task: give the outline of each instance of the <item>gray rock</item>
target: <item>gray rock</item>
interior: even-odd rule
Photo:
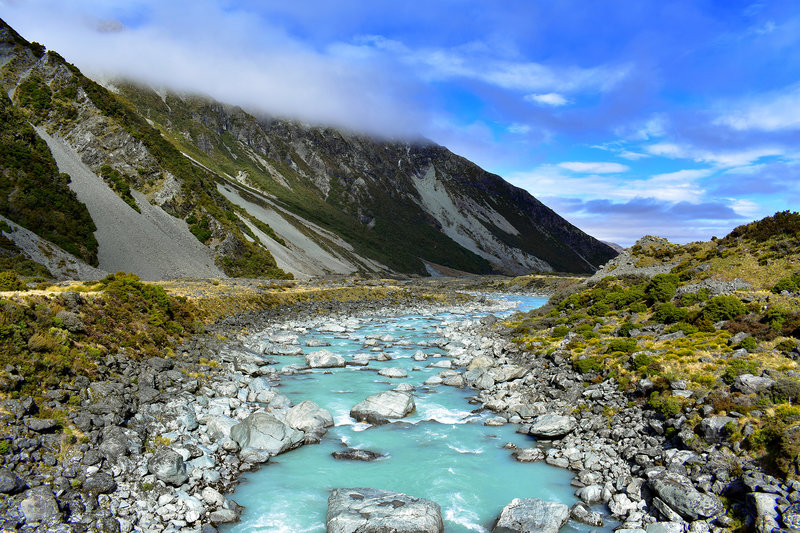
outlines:
[[[593,504],[601,502],[606,502],[610,500],[611,496],[610,492],[601,484],[593,484],[580,488],[574,494],[587,504]]]
[[[736,377],[734,381],[733,388],[745,394],[758,393],[765,391],[774,385],[775,381],[768,377],[761,377],[750,374],[743,374]]]
[[[800,502],[794,503],[784,510],[782,514],[782,519],[786,527],[792,529],[800,529]]]
[[[216,525],[221,524],[232,523],[237,521],[239,517],[238,513],[236,511],[229,509],[219,509],[214,511],[209,514],[209,521]]]
[[[577,424],[576,419],[570,416],[560,415],[550,413],[537,416],[531,421],[530,426],[527,431],[531,436],[543,438],[560,438],[568,434],[574,430]]]
[[[328,499],[327,533],[441,533],[444,529],[439,505],[433,502],[399,493],[369,488],[354,488],[350,489],[334,489]]]
[[[306,400],[291,408],[285,416],[285,422],[291,427],[298,430],[311,433],[324,434],[328,428],[334,426],[334,420],[329,410],[318,407],[314,402]]]
[[[570,514],[569,507],[560,503],[550,502],[536,498],[516,499],[504,507],[492,532],[497,533],[556,533],[568,521]]]
[[[274,456],[301,445],[305,437],[304,433],[285,424],[273,416],[263,412],[258,412],[252,414],[231,429],[231,437],[243,449],[248,447],[266,451]]]
[[[684,524],[679,522],[656,522],[647,525],[645,529],[646,533],[683,533],[684,529]]]
[[[350,416],[359,421],[364,421],[373,424],[381,424],[386,423],[391,419],[398,419],[406,416],[415,410],[416,406],[413,398],[410,393],[391,391],[386,391],[369,397],[355,405],[350,412]]]
[[[403,378],[408,377],[408,373],[404,369],[397,367],[391,367],[389,368],[384,368],[378,371],[378,374],[384,377],[393,378]]]
[[[46,486],[40,486],[28,491],[19,505],[20,510],[24,515],[26,523],[45,522],[53,519],[60,518],[60,511],[56,500],[50,489]]]
[[[6,468],[0,468],[0,493],[7,494],[14,494],[21,491],[25,488],[25,483],[12,471]]]
[[[85,326],[78,315],[76,313],[69,311],[63,310],[56,313],[56,318],[60,319],[63,323],[65,328],[72,333],[79,333],[85,331]]]
[[[602,527],[604,523],[602,516],[598,512],[593,512],[587,504],[583,502],[578,502],[570,509],[570,517],[574,520],[581,523],[596,527]]]
[[[342,460],[355,460],[369,462],[382,458],[385,455],[372,451],[352,448],[348,448],[343,450],[332,452],[333,459]]]
[[[177,486],[181,485],[187,481],[189,477],[183,458],[179,453],[168,447],[160,447],[147,462],[148,472],[155,475],[159,479],[165,483]]]
[[[230,437],[232,428],[237,425],[239,421],[223,415],[212,417],[206,424],[209,437],[215,441]]]
[[[310,368],[328,368],[345,367],[345,360],[342,356],[326,350],[320,350],[318,351],[312,352],[305,355],[306,363]]]
[[[703,419],[700,424],[700,431],[704,439],[711,444],[719,443],[725,440],[726,435],[724,429],[724,427],[729,423],[737,424],[735,418],[724,416],[715,416],[709,418]]]
[[[545,453],[542,449],[538,448],[526,448],[517,450],[512,454],[515,459],[520,462],[533,462],[543,460],[545,457]]]
[[[27,427],[31,430],[38,433],[48,433],[54,431],[58,426],[59,428],[59,423],[53,419],[30,418],[25,420]]]
[[[116,490],[117,484],[111,476],[105,473],[100,472],[86,479],[83,484],[83,489],[89,493],[102,494],[108,494]]]
[[[704,494],[695,489],[690,480],[683,476],[669,471],[665,471],[651,478],[648,483],[654,491],[668,506],[684,518],[691,521],[713,517],[723,512],[724,508],[719,498],[712,494]]]

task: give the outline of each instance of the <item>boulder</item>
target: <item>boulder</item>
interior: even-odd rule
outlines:
[[[494,533],[557,533],[562,526],[568,521],[570,514],[570,509],[564,504],[546,501],[538,498],[531,498],[521,499],[517,498],[504,507],[492,531]]]
[[[570,517],[577,522],[596,527],[602,527],[604,524],[603,518],[599,513],[592,511],[590,507],[584,502],[578,502],[570,509]]]
[[[691,521],[702,519],[711,518],[723,512],[724,508],[722,503],[718,497],[712,494],[700,493],[685,476],[669,471],[665,471],[651,478],[648,483],[655,493],[672,509],[685,519]]]
[[[736,424],[736,419],[726,416],[713,416],[702,420],[700,424],[700,432],[707,443],[712,444],[719,443],[725,440],[726,434],[724,429],[727,424],[731,423]]]
[[[678,522],[656,522],[647,525],[645,529],[646,533],[684,533],[684,523]]]
[[[543,460],[545,457],[545,453],[542,449],[538,448],[526,448],[517,450],[512,454],[515,459],[520,462],[533,462]]]
[[[27,492],[24,499],[19,503],[19,508],[25,518],[27,524],[38,522],[45,522],[53,519],[60,518],[61,514],[56,500],[51,490],[46,486],[40,486],[32,489]]]
[[[285,424],[273,416],[263,412],[257,412],[252,414],[231,429],[231,438],[238,443],[242,449],[251,448],[267,451],[274,456],[301,445],[305,437],[304,433]]]
[[[310,368],[328,368],[345,367],[345,361],[342,356],[326,350],[320,350],[318,351],[312,352],[305,355],[306,363]]]
[[[12,471],[6,468],[0,468],[0,493],[7,494],[14,494],[21,491],[25,488],[25,483]]]
[[[408,373],[404,369],[397,367],[391,367],[389,368],[385,368],[378,371],[378,374],[384,377],[393,378],[403,378],[408,377]]]
[[[358,421],[362,421],[377,425],[386,423],[391,419],[398,419],[406,416],[415,410],[416,406],[411,393],[392,391],[386,391],[369,397],[355,405],[350,412],[350,416]]]
[[[327,526],[327,533],[365,533],[369,532],[416,533],[442,533],[444,528],[439,505],[433,502],[399,493],[369,488],[333,489],[328,501]]]
[[[774,385],[775,381],[768,377],[761,377],[750,374],[743,374],[736,377],[732,388],[744,394],[760,393],[768,389]]]
[[[782,514],[782,519],[784,524],[787,528],[794,529],[800,529],[800,502],[795,502],[797,503],[792,503],[789,507],[784,510]]]
[[[327,432],[327,428],[334,426],[334,420],[329,410],[318,407],[314,402],[306,400],[291,408],[286,415],[285,421],[290,427],[304,432],[315,433],[322,435]]]
[[[527,430],[528,434],[535,437],[552,439],[555,438],[560,438],[568,434],[574,430],[577,424],[576,418],[569,416],[554,414],[550,413],[537,416],[532,420]]]
[[[347,448],[343,450],[332,452],[333,458],[339,460],[355,460],[369,462],[382,458],[384,455],[373,451],[351,448]]]
[[[183,457],[177,452],[168,447],[163,447],[158,449],[148,461],[147,464],[148,472],[152,474],[165,483],[176,486],[181,485],[187,481],[189,477]]]
[[[219,415],[209,419],[206,425],[208,434],[211,439],[215,441],[230,437],[232,428],[239,423],[237,420],[223,415]]]
[[[113,478],[109,474],[103,473],[98,473],[87,478],[84,482],[82,488],[89,493],[100,494],[109,494],[116,490],[117,485]]]

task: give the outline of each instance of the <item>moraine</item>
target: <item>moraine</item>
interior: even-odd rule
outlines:
[[[518,297],[480,308],[384,317],[353,317],[332,323],[324,320],[285,322],[279,328],[253,335],[248,341],[253,348],[280,355],[273,356],[283,370],[277,389],[296,405],[308,399],[332,413],[335,424],[318,444],[305,446],[278,456],[245,477],[232,497],[246,508],[239,523],[223,531],[324,532],[328,498],[333,488],[366,487],[395,491],[439,503],[446,532],[489,531],[503,507],[516,498],[539,498],[572,506],[576,501],[571,472],[539,462],[523,463],[513,460],[509,443],[521,449],[535,446],[534,438],[516,433],[517,424],[496,425],[498,416],[469,401],[476,391],[438,383],[448,379],[453,359],[479,349],[481,340],[463,335],[455,326],[464,321],[476,321],[490,311],[500,315],[541,306],[545,298]],[[351,408],[369,396],[397,388],[412,386],[416,410],[410,415],[379,427],[357,422],[350,416]],[[348,366],[295,371],[307,363],[306,355],[323,350],[344,359]],[[377,453],[377,459],[371,461],[336,459],[331,454],[353,449]],[[561,531],[585,531],[591,528],[571,521]]]

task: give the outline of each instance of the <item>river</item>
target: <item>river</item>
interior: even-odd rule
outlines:
[[[533,438],[515,433],[517,425],[487,426],[483,422],[495,415],[489,412],[473,413],[477,406],[468,401],[476,391],[441,385],[424,386],[424,381],[443,369],[428,365],[447,360],[437,342],[444,326],[453,321],[474,320],[486,314],[485,310],[462,314],[446,312],[388,317],[355,317],[345,322],[346,332],[326,333],[301,327],[294,330],[305,354],[322,348],[305,346],[311,340],[331,343],[326,349],[350,358],[357,353],[388,353],[391,361],[370,361],[369,366],[306,371],[282,377],[278,388],[295,403],[308,399],[332,412],[336,424],[318,445],[308,445],[276,457],[256,471],[246,474],[232,497],[246,509],[239,523],[223,531],[230,532],[324,532],[329,489],[344,487],[370,487],[401,492],[435,501],[441,506],[446,532],[488,532],[501,509],[514,498],[539,498],[571,505],[577,501],[570,484],[571,472],[542,463],[521,463],[513,460],[507,442],[523,448],[535,445]],[[368,396],[394,388],[401,383],[413,384],[416,411],[401,421],[375,427],[354,422],[349,416],[351,407]],[[347,446],[374,451],[386,456],[373,462],[335,460],[330,454]],[[527,310],[544,305],[546,298],[516,296],[504,298],[514,302],[515,308],[493,313],[504,316],[515,310]],[[408,373],[407,378],[391,379],[377,375],[378,369],[398,366]],[[304,363],[303,357],[279,357],[281,366]],[[561,531],[587,531],[591,528],[571,521]],[[428,361],[415,361],[413,355],[421,351],[428,356]]]

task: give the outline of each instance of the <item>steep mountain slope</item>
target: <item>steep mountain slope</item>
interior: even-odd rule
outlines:
[[[339,131],[253,115],[206,98],[178,95],[120,82],[105,88],[87,78],[57,54],[25,40],[0,20],[0,82],[10,98],[2,103],[9,131],[24,130],[33,135],[28,123],[34,124],[57,158],[58,169],[39,138],[29,140],[49,166],[48,179],[60,196],[74,203],[48,213],[38,201],[40,220],[4,206],[2,214],[103,270],[132,270],[148,279],[182,276],[285,276],[287,271],[302,277],[364,273],[435,273],[435,265],[474,273],[551,271],[592,272],[617,252],[582,232],[528,194],[432,142],[388,142]],[[56,213],[60,218],[66,237],[52,233]],[[3,172],[16,171],[11,162],[0,161]]]
[[[269,117],[258,118],[238,108],[204,98],[160,92],[128,83],[117,82],[113,89],[156,125],[191,158],[220,173],[271,195],[273,202],[343,236],[362,254],[377,259],[397,270],[422,272],[422,261],[483,274],[491,270],[510,273],[557,270],[589,273],[617,252],[578,230],[527,193],[430,141],[394,142],[371,139],[329,128],[311,127]]]

